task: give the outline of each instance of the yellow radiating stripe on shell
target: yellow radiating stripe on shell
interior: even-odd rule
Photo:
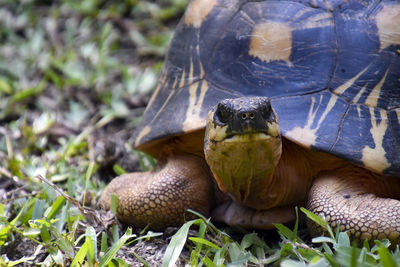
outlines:
[[[356,80],[364,73],[368,70],[369,66],[369,65],[366,67],[360,72],[352,78],[346,81],[340,86],[336,88],[333,92],[336,94],[340,95],[342,94],[353,85]]]
[[[291,16],[291,22],[298,21],[298,20],[303,21],[303,16],[307,14],[308,12],[309,14],[310,9],[304,8],[303,8],[299,10],[295,14]]]
[[[141,141],[147,134],[151,132],[151,126],[147,125],[147,127],[146,125],[138,135],[136,139],[135,145],[138,146],[141,142]]]
[[[172,89],[176,89],[177,87],[178,81],[178,77],[176,76],[175,75],[173,83],[171,87]]]
[[[314,111],[315,102],[316,102],[314,97],[312,97],[312,103],[311,103],[307,119],[307,124],[303,127],[296,126],[291,130],[286,133],[286,136],[295,141],[307,147],[311,147],[310,146],[315,144],[316,140],[316,129],[311,129],[312,124],[315,119],[318,109],[317,107]]]
[[[191,56],[190,62],[189,77],[188,75],[187,79],[189,82],[189,83],[193,81],[193,76],[194,68],[193,59]]]
[[[390,66],[386,71],[383,77],[373,89],[370,93],[368,97],[365,102],[365,104],[371,107],[376,107],[379,99],[381,90],[384,83],[386,79],[388,73],[390,69]],[[400,25],[399,26],[400,28]]]
[[[361,109],[361,105],[357,104],[356,106],[359,119],[360,117],[361,119],[361,114],[362,110]]]
[[[395,109],[396,114],[398,119],[398,123],[400,124],[400,108],[396,108],[398,109]]]
[[[197,82],[193,84],[189,87],[189,105],[186,113],[186,117],[183,126],[183,131],[187,131],[199,128],[200,126],[205,124],[205,119],[200,117],[200,114],[206,93],[209,87],[206,81],[200,81],[202,82]],[[197,89],[200,84],[200,94],[197,99]]]
[[[202,63],[200,61],[200,79],[203,79],[205,74]]]
[[[146,111],[151,107],[155,99],[158,95],[161,89],[164,85],[166,81],[167,77],[167,72],[165,71],[164,70],[161,78],[160,76],[160,78],[157,85],[155,90],[149,101],[149,102],[145,110]]]
[[[371,107],[369,109],[371,118],[371,122],[372,126],[370,131],[375,147],[373,148],[367,145],[363,148],[362,153],[362,161],[364,165],[376,171],[381,172],[391,166],[386,157],[386,152],[382,145],[383,143],[383,139],[388,127],[388,119],[386,110],[380,108],[380,120],[379,124],[375,116],[375,111],[374,113],[375,108]]]
[[[327,27],[332,26],[334,25],[333,14],[328,12],[323,12],[325,13],[321,13],[309,18],[305,21],[296,25],[295,30],[301,29],[313,29],[321,27]]]
[[[175,89],[172,89],[170,93],[165,101],[154,117],[152,118],[151,122],[152,122],[162,113],[160,112],[164,112],[164,109],[173,95],[175,94]]]
[[[319,119],[315,128],[310,127],[314,124],[318,110],[321,104],[322,96],[320,96],[320,100],[318,106],[314,109],[316,102],[315,98],[312,96],[312,101],[308,115],[307,124],[303,127],[296,126],[291,130],[286,133],[286,136],[295,141],[299,143],[308,147],[316,144],[316,140],[317,138],[316,133],[325,119],[329,113],[333,108],[338,100],[338,96],[332,94],[322,114]]]
[[[317,129],[318,129],[323,121],[324,121],[329,113],[335,105],[339,97],[333,94],[330,97],[329,101],[325,109],[318,122],[316,130]]]
[[[380,43],[380,51],[392,45],[396,45],[400,44],[400,4],[385,4],[376,16],[376,23],[378,28],[378,32]]]
[[[196,28],[200,27],[204,20],[216,5],[219,2],[216,0],[194,0],[189,6],[185,14],[184,21],[186,25]]]
[[[354,103],[358,103],[358,102],[361,97],[365,92],[368,85],[368,83],[366,83],[359,91],[355,97],[353,98],[352,102]]]
[[[184,86],[185,82],[186,68],[184,67],[182,71],[182,73],[179,84],[179,88],[182,88]],[[191,61],[192,63],[192,60]],[[191,69],[191,66],[190,67]]]
[[[199,77],[201,79],[205,78],[204,77],[204,73],[205,75],[204,71],[203,66],[201,61],[198,61],[200,70]],[[199,57],[200,53],[200,48],[198,44],[196,47],[197,54]],[[194,77],[191,77],[191,79],[194,79]]]
[[[161,107],[152,119],[151,122],[153,122],[164,110],[164,109],[169,102],[172,96],[175,95],[176,89],[177,79],[176,77],[171,87],[170,88],[171,90],[167,98]],[[183,68],[179,84],[179,88],[181,88],[183,87],[185,83],[185,79],[186,73],[185,68]]]

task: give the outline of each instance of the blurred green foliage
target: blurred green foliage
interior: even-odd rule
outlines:
[[[140,119],[147,100],[154,86],[175,27],[187,4],[187,0],[142,1],[64,0],[20,0],[0,0],[0,218],[0,265],[28,264],[41,262],[45,265],[96,264],[105,265],[111,262],[127,265],[115,257],[118,250],[133,235],[129,233],[119,238],[123,234],[115,225],[110,236],[103,232],[101,241],[102,249],[96,250],[97,236],[101,228],[88,228],[82,234],[82,223],[87,226],[87,221],[79,207],[62,197],[50,186],[36,179],[37,175],[41,175],[54,182],[70,196],[80,201],[83,206],[94,207],[105,183],[99,169],[105,168],[107,154],[105,146],[108,140],[128,146],[127,151],[133,155],[128,138]],[[123,173],[123,168],[116,164],[108,168]],[[115,138],[115,134],[126,131],[125,138]]]

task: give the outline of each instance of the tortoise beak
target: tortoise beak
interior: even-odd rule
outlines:
[[[275,137],[279,136],[279,131],[278,118],[276,113],[272,108],[269,98],[265,97],[243,97],[245,98],[229,99],[223,100],[215,106],[212,120],[215,128],[220,127],[225,129],[226,138],[241,134],[264,133]]]

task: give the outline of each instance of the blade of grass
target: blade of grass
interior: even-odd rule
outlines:
[[[335,239],[335,235],[334,235],[332,230],[328,223],[323,219],[317,215],[313,213],[302,207],[299,209],[304,213],[305,213],[308,218],[320,226],[329,233],[330,237],[333,239]]]
[[[193,241],[195,243],[199,243],[210,247],[214,249],[221,249],[218,246],[211,242],[203,238],[195,237],[190,237],[189,240]]]
[[[101,258],[98,266],[100,267],[105,266],[113,259],[116,254],[120,249],[126,242],[129,239],[135,237],[135,235],[132,235],[132,231],[131,228],[128,228],[125,234],[112,245],[112,246],[102,258]]]
[[[90,245],[87,239],[78,251],[75,256],[74,259],[71,264],[72,267],[78,266],[82,266],[82,264],[86,256],[88,250],[88,246]]]
[[[379,255],[382,266],[383,267],[398,267],[399,265],[394,260],[388,249],[382,245],[380,245],[378,249],[378,255]]]
[[[179,257],[187,238],[188,232],[190,228],[193,224],[199,223],[203,220],[199,219],[197,219],[185,223],[175,234],[172,238],[166,250],[163,260],[162,265],[165,267],[169,267],[174,266],[175,263]]]

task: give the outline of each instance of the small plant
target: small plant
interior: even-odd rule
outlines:
[[[390,243],[386,240],[380,241],[375,241],[375,245],[371,247],[366,241],[361,248],[351,244],[347,233],[338,231],[335,234],[326,221],[302,207],[301,211],[305,213],[309,219],[316,223],[326,231],[329,235],[312,238],[312,244],[305,243],[298,235],[298,218],[293,230],[281,224],[275,224],[281,239],[278,246],[270,247],[255,233],[245,234],[240,242],[234,240],[225,233],[218,229],[207,219],[197,214],[200,219],[190,221],[184,224],[173,237],[166,251],[163,266],[173,266],[186,243],[191,251],[191,256],[188,262],[190,266],[260,266],[271,264],[278,264],[284,267],[317,266],[377,266],[392,267],[399,266],[400,258],[399,248],[397,246],[393,251],[389,250]],[[195,225],[199,228],[197,237],[188,237],[188,232],[191,225]]]

